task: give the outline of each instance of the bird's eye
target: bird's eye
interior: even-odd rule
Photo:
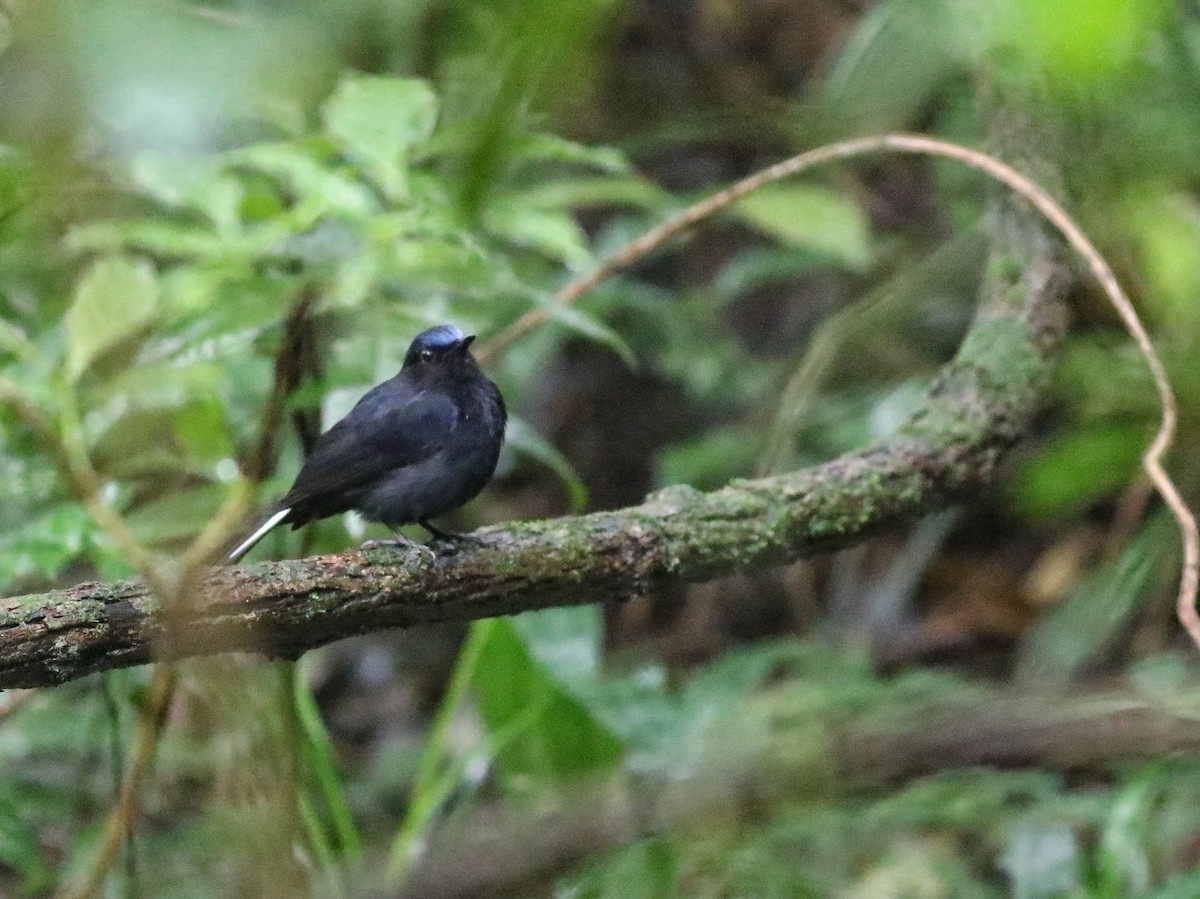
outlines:
[[[431,361],[433,358],[433,352],[427,349],[420,352],[420,357],[422,361],[427,362]]]

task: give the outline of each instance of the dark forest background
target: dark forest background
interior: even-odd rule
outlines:
[[[313,436],[398,367],[412,334],[446,320],[486,339],[667,215],[761,167],[822,143],[893,130],[918,131],[986,149],[998,109],[1010,109],[1054,137],[1023,153],[1110,260],[1152,332],[1178,393],[1183,416],[1171,466],[1194,508],[1200,490],[1200,6],[1190,0],[324,0],[219,2],[0,2],[0,538],[0,587],[8,597],[136,573],[126,547],[95,519],[13,398],[37,408],[61,449],[86,455],[99,477],[99,495],[153,560],[175,557],[215,513],[242,471],[260,478],[260,503],[286,491]],[[134,897],[469,895],[599,897],[1188,897],[1200,895],[1200,755],[1164,745],[1138,714],[1156,708],[1189,722],[1200,713],[1197,656],[1173,619],[1179,538],[1137,468],[1159,413],[1149,376],[1100,292],[1082,276],[1069,295],[1073,321],[1035,425],[983,494],[858,546],[806,562],[615,604],[365,636],[309,653],[295,664],[222,657],[183,664],[134,818],[97,895]],[[637,504],[653,489],[682,482],[700,489],[825,461],[889,434],[913,409],[970,324],[987,252],[989,181],[953,163],[876,155],[768,187],[587,296],[486,362],[514,417],[495,483],[451,523],[458,528]],[[70,889],[93,870],[153,675],[138,667],[0,701],[0,894],[39,897]],[[377,533],[351,516],[268,537],[255,559],[342,551]],[[913,771],[903,763],[919,735],[953,732],[961,754]],[[977,764],[1013,735],[1035,734],[1018,763]],[[617,812],[653,795],[655,813],[629,827]]]

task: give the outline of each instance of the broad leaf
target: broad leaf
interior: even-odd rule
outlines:
[[[532,249],[564,264],[568,269],[579,270],[591,263],[593,257],[587,248],[585,235],[571,214],[562,210],[537,208],[515,194],[497,198],[488,205],[484,217],[488,229],[497,236],[516,245]]]
[[[239,211],[244,193],[242,186],[235,178],[222,170],[222,166],[214,159],[207,157],[183,159],[156,154],[146,153],[135,158],[130,165],[130,173],[136,185],[149,196],[168,206],[194,211],[206,216],[221,232],[230,232],[236,229],[239,221]]]
[[[526,454],[551,469],[559,478],[568,492],[568,500],[571,510],[579,514],[587,508],[588,490],[586,485],[563,454],[525,421],[515,417],[509,417],[506,438],[507,445],[518,452]]]
[[[67,339],[67,372],[72,380],[76,379],[98,355],[139,331],[155,314],[157,288],[154,270],[148,263],[121,256],[115,256],[99,260],[86,271],[78,283],[73,303],[66,315]]]
[[[1118,422],[1102,421],[1071,429],[1052,439],[1035,455],[1019,465],[1011,488],[1014,502],[1021,513],[1033,519],[1051,519],[1082,510],[1089,505],[1119,489],[1134,477],[1146,442],[1145,427],[1139,422]],[[1088,460],[1085,466],[1079,460]]]
[[[1150,520],[1117,558],[1105,564],[1068,596],[1058,602],[1042,619],[1025,640],[1017,659],[1016,678],[1025,683],[1048,683],[1063,682],[1077,675],[1122,633],[1164,570],[1164,565],[1175,546],[1166,536],[1170,527],[1162,516]]]
[[[575,306],[564,304],[551,298],[542,301],[540,305],[552,320],[583,336],[590,338],[612,350],[631,368],[637,368],[637,358],[633,350],[618,333],[598,319]]]
[[[852,200],[828,188],[810,185],[774,184],[760,189],[740,200],[735,207],[736,214],[750,225],[790,245],[819,252],[853,270],[861,270],[869,264],[872,256],[866,215]]]
[[[419,80],[360,76],[342,81],[323,109],[324,130],[337,146],[370,174],[390,197],[402,196],[406,189],[404,150],[429,137],[436,122],[437,100],[427,84]]]
[[[127,523],[135,538],[146,544],[158,544],[194,537],[214,516],[229,492],[224,485],[206,484],[169,493],[138,507],[126,516]]]
[[[629,161],[622,151],[609,147],[586,145],[551,134],[539,133],[521,136],[514,150],[514,155],[523,161],[538,162],[556,162],[575,163],[592,167],[615,174],[627,173],[630,169]]]
[[[377,211],[377,203],[368,187],[352,177],[353,173],[334,170],[326,158],[328,148],[316,140],[302,143],[286,143],[259,144],[229,152],[225,157],[233,166],[259,172],[277,179],[297,199],[286,219],[293,233],[312,227],[322,216],[333,215],[356,221]]]
[[[594,682],[600,673],[603,624],[600,608],[594,605],[584,605],[552,608],[511,618],[514,627],[523,638],[532,656],[545,667],[548,672],[562,684],[573,685]]]
[[[481,652],[476,682],[479,710],[489,734],[499,746],[498,763],[511,784],[525,782],[537,784],[571,779],[611,769],[620,759],[624,748],[615,735],[598,721],[584,703],[558,681],[543,664],[536,659],[510,619],[503,618],[486,621],[487,635]]]

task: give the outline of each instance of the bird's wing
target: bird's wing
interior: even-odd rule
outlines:
[[[440,450],[458,424],[459,414],[456,404],[444,395],[389,381],[367,393],[346,416],[318,439],[295,482],[282,504],[294,510],[287,520],[299,523],[350,508],[357,493],[395,469],[422,461]]]

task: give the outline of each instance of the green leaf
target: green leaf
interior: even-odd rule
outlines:
[[[92,544],[95,526],[86,510],[78,503],[51,507],[41,514],[27,520],[18,528],[5,534],[0,541],[0,583],[8,587],[20,580],[35,574],[45,578],[55,578],[68,563],[80,557]]]
[[[736,204],[734,212],[748,224],[786,244],[819,252],[853,270],[863,270],[870,264],[872,256],[867,216],[855,203],[836,191],[816,185],[772,184],[751,193]]]
[[[475,247],[439,239],[413,239],[399,241],[394,247],[379,257],[380,277],[385,283],[395,280],[397,289],[409,291],[416,287],[432,290],[462,291],[477,295],[496,288],[495,280],[502,267]]]
[[[1174,193],[1143,189],[1134,191],[1135,196],[1129,202],[1130,210],[1126,218],[1132,239],[1140,244],[1139,258],[1147,283],[1145,302],[1158,313],[1160,309],[1168,317],[1161,325],[1185,333],[1194,333],[1200,321],[1200,305],[1195,301],[1200,292],[1200,217],[1192,197],[1188,192]]]
[[[157,286],[154,270],[148,263],[122,256],[114,256],[98,260],[82,276],[77,286],[73,303],[66,315],[67,339],[67,372],[72,380],[76,379],[98,355],[139,331],[154,316],[157,297]]]
[[[984,40],[975,4],[950,2],[945,0],[895,0],[874,5],[863,14],[852,36],[844,43],[816,100],[826,122],[840,124],[845,133],[892,130],[906,127],[936,93],[958,58],[970,61],[978,56]],[[938,34],[942,39],[931,41],[930,34]]]
[[[947,829],[987,828],[1004,819],[1012,807],[1026,807],[1053,797],[1060,785],[1057,775],[1042,771],[1003,771],[981,768],[975,769],[943,771],[921,779],[875,802],[868,815],[873,826],[894,829],[911,827]]]
[[[540,307],[548,314],[551,320],[560,324],[569,329],[594,340],[612,350],[631,368],[637,368],[638,364],[636,355],[632,349],[619,334],[593,316],[572,305],[561,303],[551,299],[544,299],[538,294]]]
[[[1067,680],[1080,672],[1121,633],[1153,586],[1174,546],[1167,536],[1171,528],[1164,516],[1149,520],[1138,535],[1115,560],[1102,566],[1077,589],[1053,607],[1025,639],[1017,659],[1016,678],[1025,682],[1042,684]]]
[[[264,252],[279,239],[275,234],[264,240],[264,228],[238,234],[236,239],[219,236],[206,226],[171,222],[158,218],[131,218],[116,220],[99,220],[78,225],[70,229],[66,236],[65,245],[74,252],[87,253],[118,254],[126,251],[145,252],[157,258],[192,260],[227,260],[252,259]]]
[[[529,456],[545,465],[559,477],[568,492],[568,500],[571,510],[576,513],[580,513],[586,508],[588,496],[587,487],[566,458],[548,441],[525,421],[515,417],[509,417],[506,438],[507,444],[514,450]]]
[[[1018,510],[1032,518],[1057,518],[1070,511],[1078,511],[1129,482],[1135,473],[1147,439],[1146,429],[1141,423],[1102,422],[1070,430],[1047,444],[1039,453],[1022,464],[1013,480],[1013,497]]]
[[[323,126],[330,139],[349,157],[362,166],[392,198],[403,196],[406,190],[404,151],[410,146],[427,139],[432,133],[437,118],[437,103],[435,95],[426,83],[421,80],[366,76],[355,76],[342,81],[322,110]]]
[[[631,171],[627,156],[622,151],[610,147],[586,145],[551,134],[536,133],[518,137],[513,153],[515,158],[528,162],[560,162],[581,164],[615,174],[623,174]]]
[[[227,496],[228,490],[224,485],[212,484],[172,492],[138,507],[127,515],[126,519],[130,530],[138,541],[150,544],[159,544],[194,536],[211,520]]]
[[[547,182],[534,183],[523,187],[524,197],[530,205],[541,208],[574,209],[591,206],[623,206],[652,212],[665,217],[671,207],[672,199],[668,193],[645,179],[637,176],[588,175]]]
[[[790,281],[820,266],[827,265],[827,257],[810,249],[776,245],[757,249],[748,248],[732,257],[721,269],[709,287],[716,299],[723,303],[732,303],[749,293],[778,283]]]
[[[333,742],[326,728],[314,695],[306,680],[297,669],[292,673],[294,709],[303,739],[302,755],[310,779],[315,783],[307,789],[320,796],[341,851],[348,859],[357,856],[362,852],[362,838],[356,826],[338,774]]]
[[[705,751],[714,728],[736,717],[744,702],[774,670],[797,661],[797,644],[787,641],[763,643],[728,653],[694,675],[679,692],[668,688],[666,672],[659,666],[646,666],[620,679],[591,680],[573,685],[597,719],[614,732],[637,757],[636,766],[664,771],[679,770],[693,763],[695,754]],[[838,690],[846,690],[849,678],[840,677]],[[833,664],[823,665],[824,672],[835,671]]]
[[[1162,791],[1167,785],[1162,774],[1149,769],[1135,776],[1121,788],[1115,797],[1102,833],[1096,861],[1096,878],[1106,895],[1144,896],[1152,881],[1149,848],[1152,842],[1153,820],[1162,802]]]
[[[219,231],[233,231],[237,228],[244,191],[240,182],[225,172],[217,160],[208,156],[186,159],[158,154],[144,153],[135,158],[130,165],[131,175],[136,185],[145,193],[164,205],[190,210],[202,214],[212,222]]]
[[[481,650],[475,683],[480,714],[490,736],[499,746],[497,762],[512,785],[536,785],[562,781],[612,769],[624,753],[622,743],[592,715],[584,703],[555,679],[533,655],[510,618],[486,621],[487,633]],[[521,728],[514,736],[509,729],[514,724]]]
[[[0,860],[7,868],[20,875],[20,886],[16,891],[21,895],[28,896],[52,890],[54,885],[54,873],[43,857],[37,838],[37,830],[31,823],[18,802],[9,793],[13,788],[8,784],[4,784],[4,794],[0,794]]]
[[[212,465],[222,459],[231,457],[236,453],[230,437],[230,430],[226,417],[226,407],[218,395],[213,393],[195,397],[192,402],[180,409],[174,417],[174,435],[179,445],[184,462],[196,466]]]
[[[532,205],[524,198],[510,195],[496,198],[486,207],[484,218],[488,230],[496,236],[513,244],[534,250],[562,263],[572,270],[578,270],[592,262],[592,256],[587,248],[584,234],[572,215],[564,210],[539,208]]]
[[[570,896],[574,899],[656,899],[677,896],[676,885],[678,863],[675,852],[665,838],[660,837],[634,842],[592,862],[584,871],[567,875],[560,882],[556,895]]]
[[[1154,40],[1164,3],[1153,0],[1061,0],[1051,5],[1035,0],[1020,0],[1002,6],[1008,13],[1006,24],[1010,30],[1009,48],[1029,70],[1048,75],[1056,86],[1073,85],[1076,91],[1079,84],[1104,80],[1133,65],[1149,42]]]
[[[223,361],[193,360],[183,363],[174,357],[146,362],[117,374],[88,394],[95,402],[112,403],[130,412],[179,408],[198,401],[211,400],[224,379]],[[156,350],[162,351],[162,344],[152,341],[147,344],[147,355]],[[97,417],[89,428],[96,429],[106,421],[106,417]],[[233,357],[234,353],[229,351],[226,357]]]
[[[701,490],[714,490],[725,485],[732,477],[754,471],[755,463],[762,451],[761,437],[740,425],[713,429],[691,439],[672,444],[661,452],[658,460],[659,484],[687,484]]]
[[[320,307],[323,310],[338,307],[349,309],[360,305],[369,297],[379,281],[380,257],[376,252],[366,251],[351,255],[339,265],[331,276]]]
[[[298,198],[287,219],[292,234],[312,227],[323,215],[337,215],[354,221],[377,211],[378,204],[368,187],[352,177],[352,172],[338,172],[329,165],[327,146],[322,142],[310,141],[303,143],[285,143],[259,144],[231,151],[225,156],[230,164],[268,175],[276,179]]]
[[[595,680],[600,671],[603,622],[600,607],[593,605],[552,608],[516,616],[510,621],[524,639],[531,654],[556,679],[564,685]]]

